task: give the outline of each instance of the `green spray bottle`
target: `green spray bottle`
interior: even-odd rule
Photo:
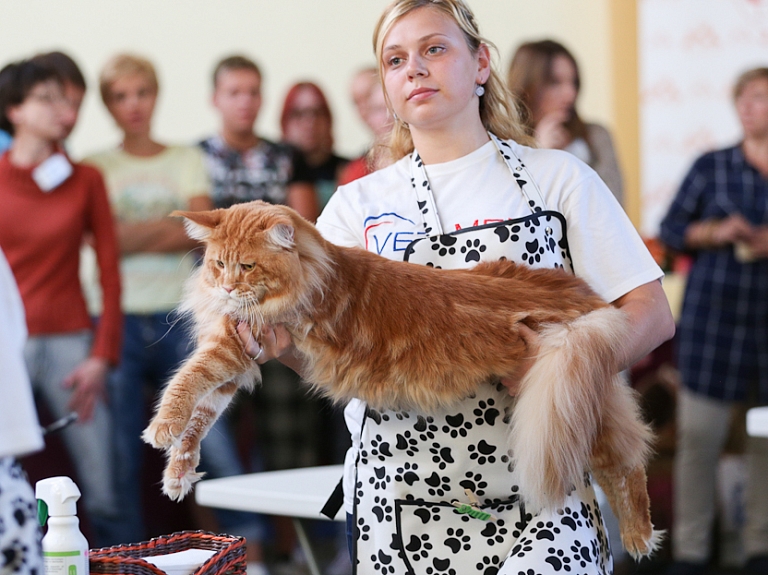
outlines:
[[[38,517],[41,527],[48,523],[48,530],[42,541],[42,546],[45,569],[45,575],[89,575],[88,550],[88,542],[79,529],[79,520],[76,515],[76,503],[81,494],[77,486],[69,477],[59,476],[41,480],[36,483],[36,496],[38,503]]]

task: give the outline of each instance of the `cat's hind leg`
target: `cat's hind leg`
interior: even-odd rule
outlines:
[[[196,407],[191,418],[178,443],[170,448],[167,453],[167,462],[163,477],[163,492],[170,498],[174,500],[181,500],[191,489],[193,485],[204,475],[196,471],[200,458],[200,443],[213,425],[229,404],[238,388],[237,382],[229,382],[215,389],[202,399]]]
[[[596,439],[591,459],[591,464],[594,477],[603,489],[614,512],[618,517],[622,543],[629,554],[636,559],[650,555],[658,546],[664,533],[653,529],[650,513],[650,501],[647,491],[645,467],[651,439],[651,433],[647,425],[642,421],[633,391],[617,376],[612,391],[605,396],[601,429]]]

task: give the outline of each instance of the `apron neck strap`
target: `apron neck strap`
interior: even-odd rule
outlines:
[[[424,233],[428,236],[444,235],[442,229],[430,183],[422,159],[415,148],[411,155],[410,167],[411,173],[411,184],[416,196],[417,204],[422,217]],[[532,213],[540,212],[545,205],[540,190],[523,162],[514,152],[511,146],[506,142],[501,140],[493,134],[488,132],[490,138],[494,143],[499,153],[522,192]]]

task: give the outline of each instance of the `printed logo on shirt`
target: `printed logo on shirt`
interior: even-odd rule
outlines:
[[[508,220],[513,218],[499,219],[501,218],[485,218],[482,222],[476,218],[472,224],[463,226],[459,223],[454,223],[455,231],[459,231],[463,229],[467,229],[491,224],[500,223]]]
[[[396,213],[390,212],[366,218],[364,222],[365,227],[364,232],[366,250],[373,251],[379,255],[392,254],[403,252],[411,242],[425,234],[419,231],[414,231],[417,227],[415,222]]]

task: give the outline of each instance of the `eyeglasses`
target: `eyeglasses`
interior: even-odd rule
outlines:
[[[62,105],[68,103],[68,102],[63,93],[60,93],[47,91],[45,92],[33,92],[28,94],[27,98],[40,102],[47,105]]]

